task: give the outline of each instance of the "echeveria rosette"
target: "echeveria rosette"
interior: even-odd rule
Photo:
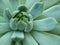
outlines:
[[[50,8],[49,7],[52,5],[53,5],[58,2],[59,2],[59,0],[55,1],[57,0],[53,0],[53,2],[46,0],[41,1],[45,3],[38,2],[40,1],[38,0],[18,0],[20,1],[16,0],[5,0],[7,1],[3,0],[0,2],[2,3],[3,1],[4,7],[2,8],[0,8],[2,10],[0,12],[3,13],[3,17],[1,14],[0,19],[0,45],[60,45],[60,36],[56,35],[54,34],[59,34],[60,35],[60,33],[57,33],[59,30],[60,25],[59,24],[60,17],[59,16],[60,12],[59,8],[60,10],[60,5],[57,5],[53,6]],[[45,2],[49,2],[48,6],[47,4],[46,6],[47,3]],[[48,10],[44,10],[42,9],[46,9]],[[4,9],[4,13],[3,11]],[[48,8],[50,9],[48,9],[47,8]]]

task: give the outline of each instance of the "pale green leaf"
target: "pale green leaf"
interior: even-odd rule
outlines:
[[[12,6],[9,0],[2,0],[5,8],[9,8],[12,13],[13,11]]]
[[[11,6],[13,7],[13,11],[17,10],[17,7],[20,5],[19,0],[10,0]]]
[[[11,39],[12,32],[8,32],[8,33],[4,35],[1,37],[0,38],[0,45],[11,45],[12,40]]]
[[[32,18],[38,18],[36,17],[40,16],[41,12],[42,14],[43,8],[43,4],[41,3],[37,3],[33,5],[30,10],[30,14],[34,17]]]
[[[30,32],[32,30],[33,26],[33,22],[31,21],[30,20],[29,24],[26,25],[25,32]]]
[[[60,35],[60,24],[57,24],[55,29],[54,29],[49,33],[53,33],[59,35]]]
[[[43,12],[41,16],[44,17],[53,17],[57,19],[59,22],[60,18],[60,5],[56,5],[44,11]]]
[[[0,34],[10,31],[10,28],[8,23],[0,23]]]
[[[37,43],[32,36],[28,33],[25,34],[25,39],[23,41],[23,45],[39,45]]]
[[[11,12],[8,8],[6,8],[3,14],[3,15],[5,19],[5,20],[9,21],[12,17]]]
[[[43,0],[44,8],[45,9],[46,9],[52,6],[57,4],[59,1],[60,0]]]
[[[48,18],[47,18],[39,20],[35,20],[33,23],[33,30],[44,31],[49,31],[55,28],[57,23],[57,22],[54,18],[50,17]]]
[[[0,16],[0,23],[3,23],[8,22],[4,17]]]
[[[35,40],[41,45],[60,45],[60,36],[55,35],[43,32],[32,32],[32,34]]]
[[[27,24],[25,22],[21,21],[20,20],[17,24],[17,28],[18,30],[22,30],[22,32],[25,28]]]
[[[39,0],[26,0],[25,6],[29,9],[34,5],[32,4],[36,4],[34,3],[39,2]]]
[[[19,0],[20,3],[24,5],[25,5],[26,1],[27,0]]]
[[[33,17],[29,14],[30,19],[29,23],[28,21],[25,17],[24,20],[27,24],[25,30],[25,32],[30,32],[32,30],[33,26]]]
[[[13,30],[17,30],[16,23],[16,21],[12,18],[11,17],[10,23],[11,24],[9,24],[11,29]]]
[[[19,41],[24,39],[24,33],[22,32],[17,32],[19,31],[15,32],[14,32],[11,37],[13,40],[17,40],[15,39],[19,40]]]
[[[2,1],[3,0],[0,0],[0,13],[2,13],[4,9],[4,6],[2,5],[4,5]]]

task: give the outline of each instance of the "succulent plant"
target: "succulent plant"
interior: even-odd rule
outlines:
[[[60,0],[0,0],[0,45],[60,45]]]

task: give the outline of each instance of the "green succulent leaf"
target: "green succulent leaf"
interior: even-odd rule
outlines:
[[[44,8],[45,9],[50,8],[52,6],[57,4],[58,2],[59,4],[59,0],[43,0]]]
[[[32,30],[33,26],[33,18],[29,13],[30,21],[29,22],[24,18],[27,23],[25,30],[25,32],[30,32]]]
[[[4,6],[2,5],[4,5],[2,1],[3,0],[0,0],[0,13],[4,14],[3,13]]]
[[[7,33],[1,37],[0,38],[0,45],[11,45],[12,40],[11,39],[12,32],[9,32]]]
[[[17,10],[17,7],[22,4],[19,3],[19,0],[9,0],[13,9],[13,11]]]
[[[5,20],[7,19],[2,16],[0,16],[0,23],[4,23],[9,21]]]
[[[21,4],[25,5],[26,1],[27,0],[19,0],[20,4]]]
[[[60,14],[59,16],[60,12],[59,8],[60,10],[60,5],[56,5],[52,7],[44,11],[43,10],[42,17],[55,17],[53,18],[57,19],[58,22],[60,19]]]
[[[19,41],[24,39],[24,33],[22,32],[13,32],[12,37],[11,35],[12,40],[17,41],[15,40],[19,40]]]
[[[44,31],[49,31],[55,28],[55,27],[57,23],[57,22],[54,18],[50,17],[48,18],[47,18],[40,20],[36,20],[33,22],[34,26],[33,25],[33,30]]]
[[[55,29],[54,29],[49,33],[53,33],[59,35],[60,35],[60,24],[57,24]]]
[[[34,17],[32,18],[38,18],[36,17],[40,16],[41,12],[42,14],[43,8],[43,4],[39,3],[35,3],[31,8],[30,10],[30,14]]]
[[[29,0],[26,0],[25,6],[29,9],[32,8],[30,7],[34,5],[32,4],[36,4],[34,3],[39,2],[39,0],[31,0],[33,1]]]
[[[34,38],[39,44],[44,45],[60,45],[60,36],[59,36],[52,34],[44,32],[38,32],[34,31],[36,32],[32,32],[32,34]]]
[[[25,32],[30,32],[32,30],[33,26],[33,22],[28,22],[30,23],[26,25]]]
[[[0,34],[2,34],[6,32],[10,31],[9,24],[7,23],[0,23]]]
[[[23,45],[39,45],[37,43],[32,36],[28,33],[29,34],[25,34],[25,38],[23,42]]]
[[[60,45],[60,0],[0,0],[0,45]]]
[[[20,20],[17,24],[17,29],[20,30],[24,30],[27,24],[25,22],[21,21]]]
[[[13,19],[11,19],[10,21],[10,25],[9,23],[11,29],[13,30],[17,30],[16,23],[17,22]]]
[[[9,9],[7,7],[6,10],[5,9],[3,16],[6,18],[4,19],[9,21],[12,17],[12,16]]]
[[[6,0],[2,0],[5,6],[3,7],[8,8],[9,8],[12,13],[13,11],[12,6],[9,0],[4,1]]]

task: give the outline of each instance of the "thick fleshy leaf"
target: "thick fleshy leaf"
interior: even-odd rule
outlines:
[[[0,23],[3,23],[8,22],[4,17],[0,16]]]
[[[7,23],[0,23],[0,34],[10,31],[9,24]]]
[[[17,8],[20,4],[19,5],[19,0],[10,0],[10,2],[13,8],[13,11],[17,10]]]
[[[17,40],[15,39],[19,40],[19,41],[24,39],[24,33],[22,32],[14,32],[12,36],[10,37],[14,40]]]
[[[4,1],[6,0],[2,0],[5,8],[9,8],[11,12],[13,11],[10,1],[8,0]]]
[[[25,34],[25,39],[23,41],[23,45],[39,45],[37,43],[32,36],[28,33]]]
[[[25,22],[21,21],[20,20],[17,24],[17,29],[20,30],[24,30],[27,24]]]
[[[49,31],[55,28],[57,23],[57,22],[54,18],[50,17],[45,19],[40,20],[36,20],[32,23],[35,24],[33,26],[33,30],[44,31]]]
[[[33,26],[33,22],[31,21],[30,20],[29,24],[26,25],[25,32],[30,32],[32,30]]]
[[[3,0],[0,0],[0,13],[2,13],[4,8],[4,6],[2,5],[4,5],[2,1]]]
[[[0,45],[11,45],[12,40],[11,39],[12,32],[8,32],[7,34],[3,35],[0,39]]]
[[[46,9],[58,3],[60,1],[58,0],[43,0],[44,8],[45,9]]]
[[[24,21],[27,22],[26,29],[25,27],[25,32],[30,32],[32,30],[33,26],[33,17],[29,14],[30,21],[28,22],[29,21],[25,18],[24,17]]]
[[[59,22],[60,18],[60,5],[55,5],[57,6],[54,6],[44,11],[43,12],[41,16],[44,17],[53,17],[57,19]]]
[[[57,24],[55,29],[50,32],[50,33],[54,33],[55,34],[60,35],[60,24]]]
[[[27,0],[19,0],[20,3],[24,5],[25,5],[26,1]]]
[[[33,5],[30,10],[30,14],[35,18],[38,18],[36,17],[40,16],[41,12],[42,14],[43,8],[43,4],[41,3],[37,3]]]
[[[26,0],[26,2],[25,6],[29,9],[31,8],[31,6],[37,2],[39,2],[39,0]]]
[[[34,31],[36,32],[32,32],[32,34],[36,41],[41,45],[60,45],[60,36],[55,35],[48,33],[42,32],[38,32]]]
[[[16,23],[16,22],[13,18],[10,20],[10,24],[9,24],[11,29],[13,30],[17,30]]]
[[[9,9],[7,8],[6,8],[3,14],[3,16],[4,16],[6,20],[10,20],[12,17],[12,16]]]

